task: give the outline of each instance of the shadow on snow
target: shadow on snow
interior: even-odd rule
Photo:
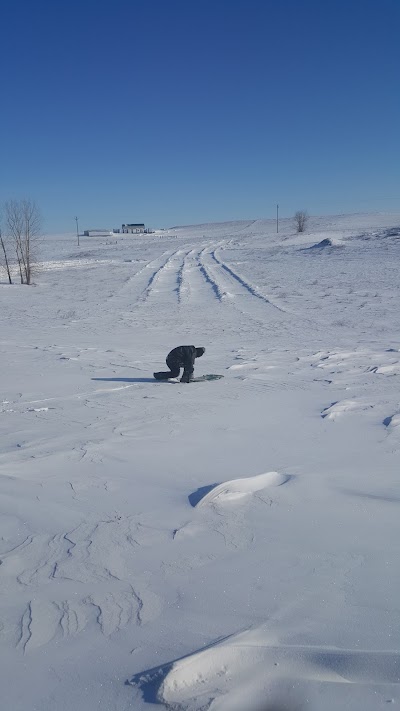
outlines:
[[[162,381],[157,381],[156,379],[149,377],[150,378],[142,377],[135,378],[127,377],[116,377],[104,378],[98,377],[100,378],[90,378],[94,381],[113,382],[139,383],[158,383],[156,384],[164,383],[168,383],[168,380]]]

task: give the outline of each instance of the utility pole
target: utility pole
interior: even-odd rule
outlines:
[[[76,215],[75,219],[76,223],[77,239],[77,245],[80,246],[79,235],[78,221],[78,217]]]
[[[276,228],[277,234],[279,231],[279,206],[277,203],[276,208]]]

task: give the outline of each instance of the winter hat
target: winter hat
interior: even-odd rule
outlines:
[[[196,347],[196,358],[201,357],[205,352],[205,348],[203,347]]]

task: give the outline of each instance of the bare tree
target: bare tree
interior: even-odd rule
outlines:
[[[11,275],[9,262],[7,254],[6,246],[0,228],[0,242],[3,253],[4,259],[4,269],[6,270],[8,277],[9,283],[12,284],[12,279]]]
[[[297,211],[295,214],[294,219],[296,227],[298,233],[300,233],[304,232],[308,221],[308,215],[307,211],[302,210],[304,211]]]
[[[20,274],[21,283],[31,284],[33,252],[35,240],[39,237],[41,228],[41,216],[38,208],[34,201],[24,199],[19,201],[15,200],[11,200],[5,203],[6,222],[9,234],[13,241]]]

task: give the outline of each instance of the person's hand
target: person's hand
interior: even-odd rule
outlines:
[[[190,381],[190,377],[191,376],[183,374],[180,380],[181,383],[189,383]]]

